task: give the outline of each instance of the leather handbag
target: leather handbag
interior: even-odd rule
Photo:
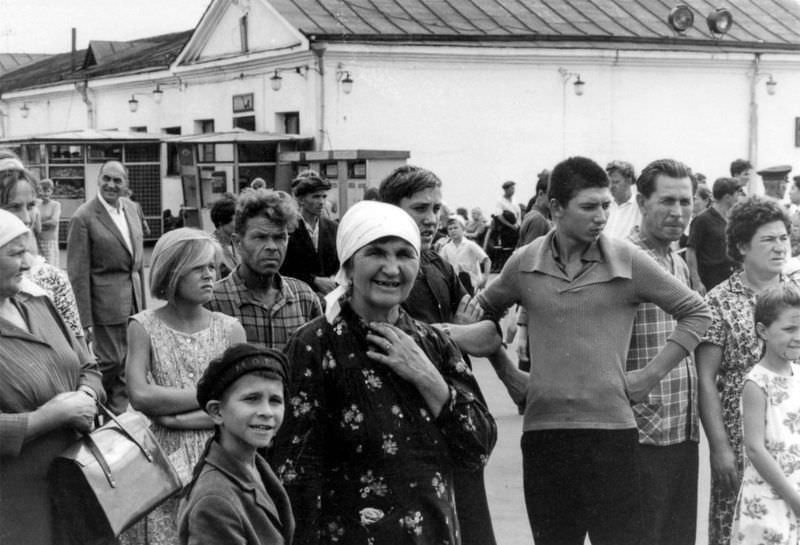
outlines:
[[[48,474],[50,495],[57,523],[71,543],[79,544],[103,543],[116,537],[182,488],[179,476],[150,430],[148,419],[139,413],[127,412],[117,416],[100,404],[109,420],[106,424],[85,435],[53,461]]]

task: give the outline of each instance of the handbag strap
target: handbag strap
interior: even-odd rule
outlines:
[[[85,435],[85,445],[97,461],[100,467],[108,481],[109,485],[114,489],[116,486],[116,482],[109,466],[104,456],[89,433]]]
[[[90,433],[84,433],[85,444],[89,451],[97,461],[109,484],[112,488],[116,488],[116,482],[112,474],[111,469],[106,460],[105,457],[93,439]],[[104,404],[98,402],[98,405],[109,419],[115,423],[121,433],[125,436],[138,447],[149,462],[153,463],[154,460],[152,455],[139,439],[137,439]]]
[[[117,425],[121,432],[130,440],[137,445],[149,462],[153,463],[153,457],[149,450],[145,448],[141,441],[136,438],[116,417],[104,404],[98,402],[98,405],[106,415],[109,418]]]

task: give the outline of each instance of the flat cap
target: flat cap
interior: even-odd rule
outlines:
[[[762,169],[756,173],[765,179],[782,179],[786,178],[789,173],[792,169],[791,165],[781,165]]]
[[[507,181],[502,184],[502,188],[505,189],[516,185],[516,182],[510,180],[508,181]]]
[[[316,171],[311,170],[307,170],[299,173],[297,177],[292,180],[291,185],[292,191],[295,197],[299,197],[311,193],[319,191],[326,191],[331,189],[331,183],[326,179],[319,175]]]
[[[211,360],[198,383],[196,397],[200,407],[204,410],[209,400],[220,399],[225,390],[239,378],[247,373],[263,371],[279,377],[285,384],[287,380],[288,370],[288,360],[282,352],[267,348],[261,348],[245,343],[240,343],[227,348],[222,355]]]

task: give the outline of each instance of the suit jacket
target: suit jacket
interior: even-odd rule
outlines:
[[[289,238],[286,256],[280,270],[282,275],[299,279],[308,284],[314,289],[313,279],[316,275],[325,277],[334,275],[338,272],[339,264],[336,247],[336,237],[338,225],[327,218],[319,217],[319,226],[318,250],[314,249],[311,237],[302,220]]]
[[[142,225],[134,205],[131,201],[121,198],[120,202],[128,224],[133,250],[129,251],[120,231],[99,199],[95,197],[79,207],[69,223],[67,256],[68,256],[67,270],[76,298],[83,326],[125,324],[130,316],[144,309],[142,278],[143,266],[143,240]]]
[[[202,467],[188,494],[181,502],[178,515],[179,542],[183,545],[212,545],[245,543],[249,545],[287,545],[292,543],[295,524],[288,496],[279,480],[265,460],[260,455],[256,455],[256,467],[261,482],[254,481],[247,468],[226,452],[216,440],[212,440],[208,453],[201,463]]]

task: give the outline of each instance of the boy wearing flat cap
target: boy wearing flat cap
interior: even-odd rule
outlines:
[[[332,278],[338,271],[339,264],[336,249],[337,224],[324,216],[324,206],[327,194],[331,187],[330,182],[314,171],[308,170],[300,173],[292,182],[292,190],[301,212],[301,220],[298,226],[290,235],[286,257],[280,270],[281,274],[299,279],[306,283],[318,294],[325,295],[337,286]]]
[[[234,543],[253,545],[282,545],[292,543],[295,524],[288,496],[279,480],[268,464],[257,451],[270,445],[283,420],[288,363],[283,353],[272,349],[264,349],[242,343],[230,347],[219,357],[212,360],[198,383],[196,400],[214,421],[215,431],[194,471],[193,480],[186,490],[178,516],[179,538],[181,545],[212,545]]]

